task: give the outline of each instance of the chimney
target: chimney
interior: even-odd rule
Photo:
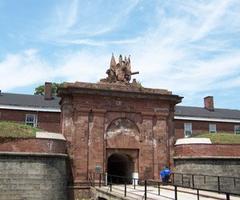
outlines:
[[[206,96],[204,99],[204,108],[210,111],[214,111],[214,103],[213,96]]]
[[[52,98],[52,83],[50,82],[45,82],[44,95],[44,99],[47,100],[51,100]]]

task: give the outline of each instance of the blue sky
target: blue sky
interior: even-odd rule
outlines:
[[[112,51],[116,56],[120,54],[131,55],[133,71],[141,71],[136,77],[144,87],[148,87],[168,89],[179,95],[184,96],[182,105],[203,106],[203,96],[211,95],[215,97],[215,107],[240,109],[240,0],[234,0],[117,0],[94,0],[90,1],[76,0],[0,0],[0,88],[3,92],[26,93],[32,94],[36,86],[47,81],[53,81],[57,82],[68,81],[74,82],[79,81],[96,82],[105,77],[105,72],[108,67]]]

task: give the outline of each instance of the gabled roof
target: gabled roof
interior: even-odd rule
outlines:
[[[240,110],[226,109],[222,109],[216,108],[212,111],[210,111],[204,108],[199,107],[183,106],[176,106],[175,112],[176,120],[178,116],[179,117],[191,117],[200,118],[219,119],[233,119],[240,120]]]
[[[45,111],[49,111],[49,112],[58,110],[60,113],[60,108],[59,104],[60,98],[55,96],[50,100],[45,100],[43,95],[33,95],[21,94],[5,93],[1,93],[0,96],[0,108],[22,110],[26,110]]]

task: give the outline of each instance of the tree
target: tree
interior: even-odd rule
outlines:
[[[57,83],[53,82],[52,85],[52,95],[55,96],[57,95],[57,91],[58,87],[63,85],[63,83]],[[41,85],[37,87],[36,86],[34,94],[37,95],[44,95],[44,90],[45,86],[43,85]]]

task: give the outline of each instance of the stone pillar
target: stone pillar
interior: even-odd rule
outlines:
[[[167,129],[167,125],[165,117],[161,116],[157,116],[156,119],[155,123],[153,127],[154,141],[154,164],[155,168],[154,173],[154,179],[159,179],[159,171],[166,165],[168,165],[167,157],[168,157],[167,145],[168,145]]]
[[[141,126],[140,135],[140,140],[142,144],[141,146],[139,158],[139,165],[140,172],[139,170],[140,176],[140,178],[148,179],[152,179],[153,177],[153,170],[154,172],[153,165],[153,149],[152,147],[153,143],[152,138],[153,116],[147,113],[141,113],[143,114],[143,118]]]
[[[175,167],[174,166],[174,159],[173,161],[174,153],[175,136],[174,130],[175,132],[174,125],[174,117],[175,105],[171,105],[170,110],[170,112],[167,120],[168,126],[168,141],[169,155],[168,160],[170,169],[171,168]]]
[[[67,97],[62,100],[61,109],[61,129],[62,133],[66,139],[67,153],[69,157],[67,164],[67,171],[69,180],[68,181],[70,184],[73,180],[73,173],[74,169],[73,164],[74,157],[73,156],[73,152],[72,143],[75,129],[73,117],[73,112],[72,99],[71,97]]]
[[[96,168],[96,166],[101,167],[101,171],[103,172],[104,168],[104,161],[103,163],[104,155],[104,125],[105,111],[103,110],[95,110],[97,109],[93,110],[89,117],[89,143],[88,141],[89,149],[89,172],[95,172]]]
[[[72,99],[70,98],[65,98],[62,103],[61,106],[61,129],[63,134],[66,139],[68,147],[69,147],[69,144],[71,144],[73,138],[72,138],[74,134],[75,126],[74,128],[73,116],[73,112]],[[68,153],[71,157],[72,155],[72,153],[70,149]]]
[[[74,154],[74,163],[73,161],[74,169],[74,184],[77,185],[86,185],[88,181],[88,177],[89,153],[88,145],[89,139],[89,111],[85,110],[79,110],[75,112],[75,118],[74,122],[75,128],[74,139],[72,142],[72,146]]]

